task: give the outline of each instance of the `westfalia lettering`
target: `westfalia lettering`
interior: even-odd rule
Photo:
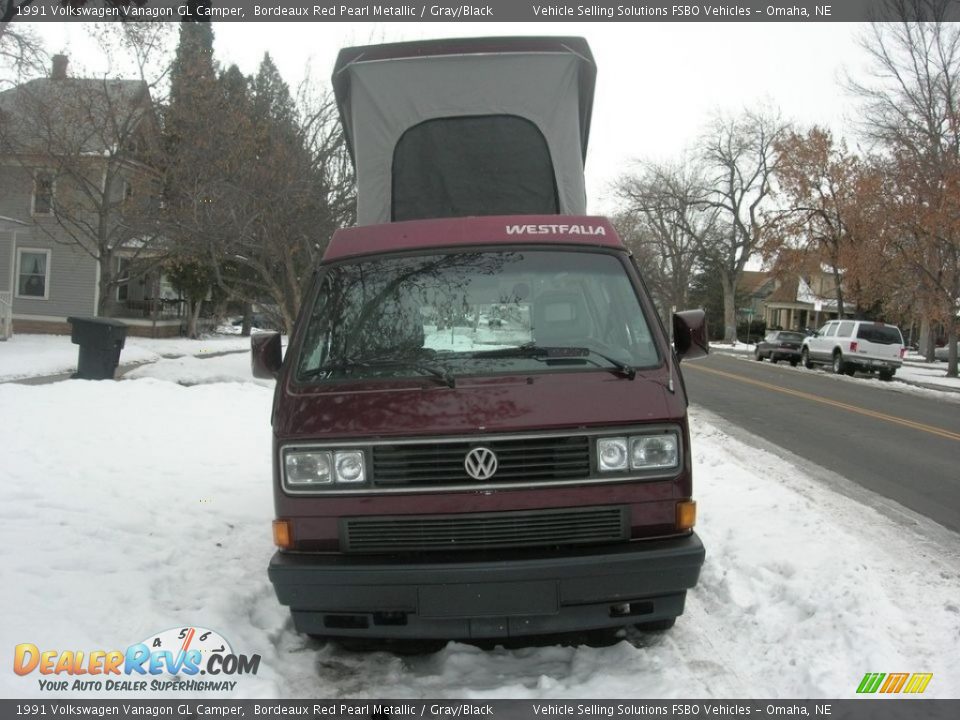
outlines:
[[[530,234],[559,235],[590,235],[605,236],[605,228],[602,226],[554,224],[544,224],[534,225],[506,225],[506,233],[509,235]]]

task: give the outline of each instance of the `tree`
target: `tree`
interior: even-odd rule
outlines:
[[[108,75],[98,78],[66,78],[64,57],[63,76],[29,81],[0,95],[0,151],[15,161],[27,175],[37,172],[36,180],[49,188],[49,221],[37,221],[36,228],[57,242],[73,246],[89,254],[99,265],[99,313],[107,313],[116,282],[116,256],[122,251],[138,256],[148,250],[161,234],[157,221],[158,177],[153,164],[156,159],[156,121],[149,86],[142,80],[115,80]]]
[[[0,0],[0,70],[8,68],[13,72],[10,81],[0,76],[0,91],[7,89],[6,85],[13,85],[25,76],[39,73],[47,64],[47,56],[39,39],[23,22],[13,26],[12,21],[21,13],[34,4],[35,0]]]
[[[949,343],[947,375],[957,377],[957,315],[960,310],[960,27],[945,20],[952,4],[946,0],[890,0],[885,8],[896,22],[873,23],[861,42],[871,61],[873,73],[869,81],[849,83],[863,103],[865,130],[885,154],[890,182],[887,189],[890,239],[908,276],[917,282],[916,293],[928,321],[942,321]],[[917,16],[927,18],[919,23],[910,21]]]
[[[736,298],[737,286],[747,264],[765,245],[769,248],[771,224],[770,200],[774,190],[773,182],[777,159],[775,147],[785,131],[785,126],[776,115],[750,112],[734,118],[718,118],[702,139],[701,146],[708,183],[704,196],[696,201],[701,208],[716,212],[718,231],[713,234],[711,243],[704,245],[705,265],[715,268],[719,275],[723,292],[724,312],[724,341],[736,341]]]
[[[624,210],[614,219],[618,232],[641,266],[662,316],[668,320],[671,308],[685,309],[689,304],[689,291],[695,269],[702,266],[705,260],[704,249],[715,242],[717,210],[703,206],[706,195],[705,182],[698,168],[686,163],[666,165],[647,162],[642,164],[639,172],[621,177],[616,184],[616,194],[624,204]]]

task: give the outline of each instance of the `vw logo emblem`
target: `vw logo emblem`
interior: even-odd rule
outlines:
[[[484,447],[478,447],[469,451],[464,460],[464,467],[468,475],[475,480],[486,480],[493,476],[496,472],[498,467],[498,462],[496,454],[488,448]]]

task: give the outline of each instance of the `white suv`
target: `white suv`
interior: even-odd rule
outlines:
[[[857,320],[832,320],[825,325],[814,335],[804,339],[801,350],[801,359],[806,368],[811,368],[816,364],[830,365],[834,373],[852,375],[858,370],[871,373],[877,370],[881,380],[890,380],[901,365],[905,350],[901,331],[895,326],[873,321]]]

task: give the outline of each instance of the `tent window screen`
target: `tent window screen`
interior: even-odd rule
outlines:
[[[558,214],[559,206],[554,170],[546,139],[536,125],[523,118],[506,115],[443,118],[426,121],[407,130],[399,140],[394,151],[392,174],[392,220],[397,221],[432,218],[497,215],[534,214]]]

